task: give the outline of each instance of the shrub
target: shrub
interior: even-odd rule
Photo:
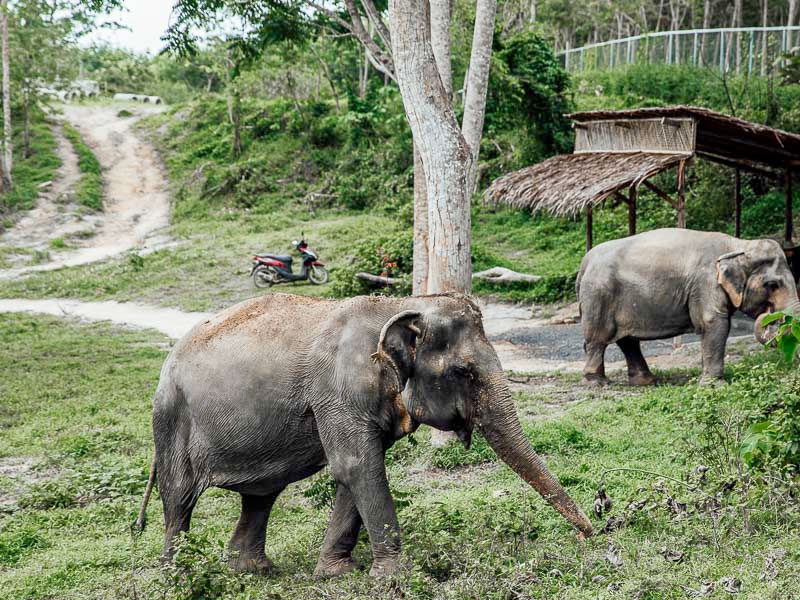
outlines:
[[[334,297],[346,297],[377,292],[393,295],[408,295],[411,290],[411,278],[413,254],[413,239],[410,231],[402,231],[390,237],[386,236],[375,239],[366,239],[356,243],[353,247],[353,254],[348,265],[336,268],[335,277],[330,293]],[[398,284],[376,290],[371,284],[355,277],[357,272],[364,272],[376,275],[386,274],[398,280]]]

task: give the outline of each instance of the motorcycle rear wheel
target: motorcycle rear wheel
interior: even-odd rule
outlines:
[[[274,283],[273,274],[269,268],[263,265],[259,265],[253,272],[253,279],[255,287],[262,289],[271,287]]]
[[[308,273],[308,277],[311,282],[316,285],[320,285],[324,284],[328,281],[329,275],[326,269],[318,265],[311,265]]]

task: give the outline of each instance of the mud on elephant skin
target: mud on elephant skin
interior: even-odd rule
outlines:
[[[154,401],[153,428],[155,447],[154,469],[163,505],[165,521],[164,557],[171,558],[175,536],[189,528],[192,511],[201,493],[211,485],[241,493],[242,513],[229,544],[232,568],[266,574],[273,567],[265,552],[266,527],[274,501],[288,484],[306,478],[328,464],[337,483],[336,500],[315,573],[316,577],[346,573],[355,567],[351,555],[362,525],[368,532],[373,554],[372,575],[389,574],[397,568],[400,547],[398,523],[385,472],[384,453],[395,441],[424,423],[443,430],[454,430],[467,446],[474,428],[480,431],[501,458],[585,536],[592,535],[592,524],[534,452],[522,430],[497,355],[485,335],[479,308],[468,296],[444,295],[403,299],[368,297],[331,301],[281,294],[271,294],[239,304],[198,325],[177,343],[164,364]],[[143,524],[147,494],[138,521]]]
[[[603,243],[592,249],[583,259],[576,284],[581,314],[586,356],[584,378],[588,383],[605,384],[604,354],[608,344],[617,343],[626,358],[630,383],[636,385],[653,384],[655,380],[641,352],[640,341],[668,338],[694,331],[701,336],[702,373],[700,383],[722,382],[726,344],[730,329],[731,316],[737,309],[757,319],[754,331],[757,337],[763,338],[762,314],[799,307],[796,284],[780,245],[772,240],[743,240],[720,233],[675,229],[661,229]]]

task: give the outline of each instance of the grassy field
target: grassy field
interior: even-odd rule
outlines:
[[[327,522],[332,488],[326,472],[293,486],[278,500],[268,530],[267,551],[279,569],[272,579],[233,574],[224,567],[225,545],[238,515],[238,496],[213,489],[200,498],[190,535],[184,540],[176,569],[161,569],[158,557],[164,528],[158,496],[154,496],[145,533],[134,542],[129,532],[146,480],[152,445],[149,423],[151,397],[169,344],[161,335],[31,316],[0,316],[0,398],[0,597],[20,599],[71,598],[537,598],[684,598],[705,590],[710,598],[800,598],[800,513],[797,484],[784,482],[775,469],[766,476],[742,464],[737,451],[743,430],[759,411],[763,395],[798,398],[798,374],[786,372],[772,353],[752,356],[730,369],[731,386],[703,390],[685,384],[691,372],[663,373],[669,383],[647,391],[619,386],[600,391],[582,387],[574,377],[540,377],[515,384],[515,397],[527,436],[578,502],[589,511],[598,489],[604,487],[614,506],[593,522],[604,532],[583,543],[576,540],[567,524],[477,439],[470,452],[457,447],[431,449],[424,429],[395,445],[386,460],[403,530],[406,571],[388,581],[372,581],[363,571],[324,583],[310,580]],[[363,539],[356,551],[357,560],[369,567],[369,547]],[[608,471],[622,466],[651,472]]]

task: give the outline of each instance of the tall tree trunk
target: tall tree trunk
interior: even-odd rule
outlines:
[[[530,15],[529,22],[532,24],[536,23],[537,17],[537,0],[530,0]]]
[[[412,282],[412,293],[417,296],[436,292],[430,288],[428,280],[429,272],[429,231],[427,190],[425,170],[416,140],[414,146],[414,248]],[[452,102],[452,78],[450,24],[451,20],[451,0],[430,0],[430,38],[436,66],[448,98]]]
[[[7,0],[0,0],[0,37],[2,37],[2,73],[4,136],[3,143],[3,171],[4,189],[9,190],[13,184],[12,174],[13,160],[10,83],[9,60],[8,8]]]
[[[704,8],[702,29],[710,29],[711,11],[711,0],[704,0]],[[707,34],[703,33],[701,38],[700,55],[698,64],[703,67],[706,63],[706,52]]]
[[[476,189],[478,170],[478,160],[484,122],[486,101],[491,63],[492,45],[497,6],[497,0],[478,0],[474,27],[467,87],[464,104],[462,132],[471,152],[472,159],[467,186],[468,200]]]
[[[437,67],[431,43],[430,22],[430,9],[427,0],[389,0],[390,28],[397,79],[408,120],[425,168],[427,189],[430,242],[428,287],[431,292],[456,291],[471,292],[471,250],[470,208],[467,195],[467,176],[472,160],[471,152],[461,132]]]
[[[768,40],[768,36],[766,32],[762,32],[762,45],[761,68],[761,76],[766,75],[767,67]],[[768,20],[768,0],[762,0],[762,27],[766,27]]]
[[[451,0],[430,0],[431,38],[432,49],[443,86],[449,98],[452,98],[452,72],[450,27],[452,10]]]
[[[427,188],[425,178],[425,173],[421,156],[416,144],[414,143],[414,226],[413,251],[412,294],[416,296],[426,295],[428,291],[428,255],[429,249]]]
[[[787,17],[787,26],[790,27],[794,26],[797,9],[798,1],[796,0],[789,0],[788,10]],[[788,35],[788,46],[790,50],[794,47],[794,32],[789,30]]]

